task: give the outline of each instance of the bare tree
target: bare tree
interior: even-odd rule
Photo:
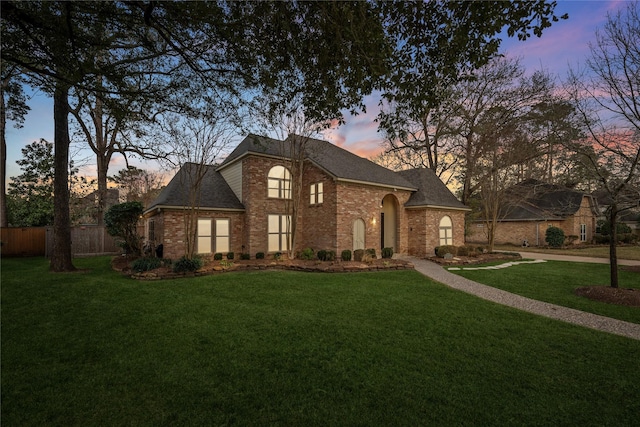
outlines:
[[[606,215],[611,225],[610,260],[610,287],[618,288],[617,244],[616,227],[619,214],[640,204],[640,195],[638,191],[640,155],[640,9],[639,2],[629,2],[624,10],[608,16],[605,26],[596,32],[596,40],[590,47],[591,51],[586,63],[586,68],[580,71],[571,70],[566,86],[567,91],[581,117],[587,137],[570,145],[588,170],[597,180],[611,201]]]
[[[159,149],[164,151],[161,156],[161,161],[170,169],[179,169],[178,176],[182,188],[187,190],[184,194],[184,200],[185,258],[192,259],[196,253],[197,233],[197,218],[200,211],[203,183],[209,173],[213,173],[213,168],[224,156],[236,134],[236,127],[233,120],[233,109],[229,100],[221,98],[217,104],[199,102],[191,100],[195,104],[202,106],[198,113],[184,116],[174,113],[166,113],[160,116],[158,122],[158,132],[155,137],[155,141],[159,144]]]
[[[281,142],[279,149],[282,158],[291,175],[291,182],[290,197],[283,198],[284,210],[290,217],[286,232],[291,236],[288,254],[290,258],[295,258],[298,226],[301,214],[300,207],[303,202],[303,181],[305,166],[305,159],[309,152],[319,149],[309,143],[313,138],[320,136],[320,131],[330,128],[331,120],[320,122],[310,119],[305,113],[305,109],[300,95],[287,102],[281,99],[278,94],[265,92],[262,96],[257,98],[250,111],[250,115],[254,121],[254,127],[276,136]]]

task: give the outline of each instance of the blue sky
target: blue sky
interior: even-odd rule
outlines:
[[[513,39],[503,39],[501,50],[509,56],[520,57],[528,72],[543,69],[558,76],[559,81],[565,78],[569,66],[576,68],[581,66],[589,52],[589,43],[594,40],[595,30],[603,25],[607,15],[625,7],[625,1],[615,0],[595,0],[591,1],[558,1],[556,15],[569,14],[569,19],[556,23],[544,32],[541,38],[532,37],[523,42]],[[53,141],[53,110],[51,98],[40,92],[31,93],[29,104],[31,108],[22,129],[15,129],[10,122],[7,127],[7,178],[21,174],[17,162],[21,157],[21,148],[41,138]],[[369,157],[380,152],[382,139],[375,122],[378,100],[374,95],[366,99],[367,113],[352,117],[347,117],[346,124],[338,128],[325,132],[325,138],[339,146],[364,157]],[[113,175],[125,165],[124,160],[119,155],[113,159],[108,174]],[[157,169],[157,164],[134,160],[132,164],[149,169]],[[91,176],[95,174],[93,165],[89,164],[82,170],[83,174]],[[89,157],[91,153],[85,150],[76,158]]]

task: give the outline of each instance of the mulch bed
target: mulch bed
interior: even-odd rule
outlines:
[[[227,265],[218,261],[208,261],[205,266],[196,272],[184,273],[173,273],[170,268],[164,267],[141,273],[134,273],[131,269],[130,265],[133,260],[122,257],[113,257],[111,264],[113,269],[138,280],[154,280],[187,277],[195,277],[216,274],[233,271],[285,270],[311,272],[340,273],[391,270],[409,270],[415,267],[409,262],[396,259],[377,259],[367,263],[352,261],[342,261],[324,262],[316,260],[309,261],[305,260],[275,260],[271,259],[255,260],[234,260]]]
[[[590,286],[586,287],[576,288],[575,293],[580,296],[596,301],[618,305],[634,307],[640,307],[640,289],[614,288],[607,286]]]
[[[496,261],[515,261],[523,259],[518,253],[504,252],[495,252],[493,253],[486,253],[471,257],[469,256],[457,256],[450,259],[441,258],[436,256],[428,258],[429,261],[445,266],[468,265],[481,264]]]

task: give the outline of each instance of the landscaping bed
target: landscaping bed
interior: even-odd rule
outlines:
[[[349,261],[338,260],[330,261],[291,259],[260,259],[224,261],[206,260],[204,266],[195,272],[177,273],[173,272],[171,267],[162,267],[149,271],[137,273],[131,270],[133,259],[122,257],[113,257],[111,264],[113,269],[138,280],[154,280],[187,277],[196,277],[234,271],[279,270],[285,270],[311,272],[341,273],[375,271],[386,270],[410,270],[415,268],[410,262],[398,259],[374,259],[367,262]]]
[[[490,263],[496,261],[510,261],[521,260],[522,258],[518,253],[512,252],[492,252],[490,253],[483,253],[472,256],[454,256],[451,258],[446,258],[435,256],[427,258],[430,261],[445,266],[466,265],[470,265]]]

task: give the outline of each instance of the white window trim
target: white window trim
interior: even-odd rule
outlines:
[[[291,246],[291,233],[290,229],[291,219],[291,215],[269,214],[267,220],[268,228],[267,233],[268,231],[267,244],[269,253],[282,252],[288,251]],[[271,247],[270,237],[278,235],[278,249]],[[278,229],[274,230],[270,229],[273,216],[278,218]],[[283,237],[286,237],[285,244],[283,247]]]
[[[291,190],[292,182],[290,170],[282,165],[278,165],[273,167],[269,171],[267,181],[267,197],[274,199],[292,199]],[[272,176],[272,172],[277,168],[284,168],[284,177]],[[277,192],[277,195],[272,195],[271,192]]]
[[[310,205],[319,205],[323,203],[324,196],[323,191],[323,185],[322,181],[317,183],[311,184],[310,189]]]

